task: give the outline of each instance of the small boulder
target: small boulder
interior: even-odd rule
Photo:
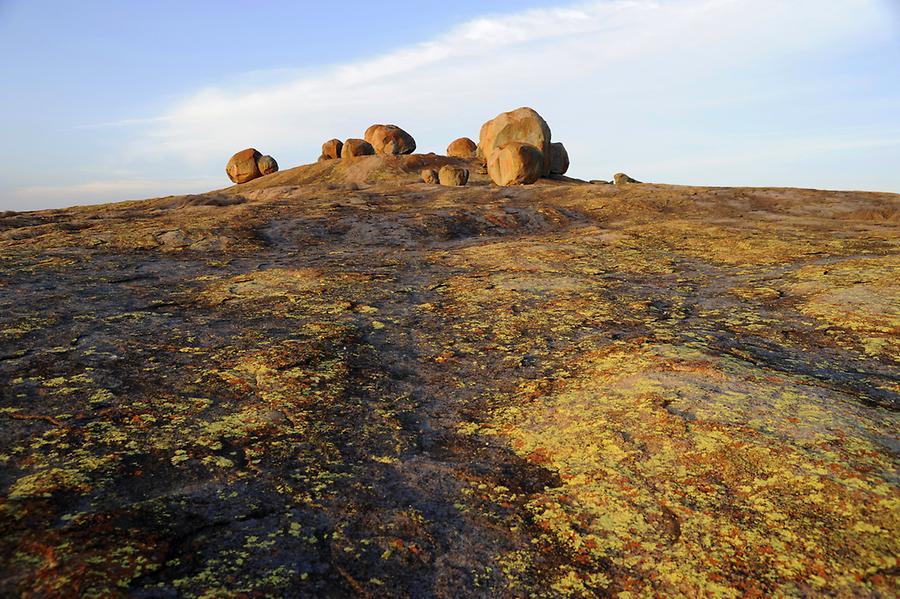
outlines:
[[[619,185],[640,183],[640,181],[636,180],[624,173],[616,173],[614,176],[614,181],[615,185]]]
[[[444,186],[466,186],[469,176],[469,172],[467,169],[453,165],[443,165],[439,171],[438,176],[440,184]]]
[[[234,154],[229,160],[226,166],[226,172],[231,181],[237,184],[245,183],[261,176],[257,162],[262,155],[254,148],[248,148]]]
[[[257,161],[257,166],[261,175],[266,175],[274,173],[279,170],[278,164],[272,156],[268,155],[263,155]]]
[[[542,175],[544,166],[544,156],[538,148],[530,144],[519,142],[511,142],[502,146],[491,154],[488,160],[488,173],[495,184],[503,186],[535,183]]]
[[[402,129],[394,125],[379,125],[370,131],[366,130],[369,136],[366,140],[371,144],[377,154],[389,155],[412,154],[416,148],[416,143],[412,136]]]
[[[471,160],[476,158],[477,150],[477,146],[474,141],[466,137],[462,137],[451,142],[447,148],[447,156],[461,158],[467,160]]]
[[[355,138],[352,138],[345,141],[342,147],[341,157],[345,159],[369,155],[373,155],[375,153],[371,144],[364,140]]]
[[[426,183],[431,184],[437,184],[439,181],[438,171],[428,168],[421,171],[422,180]]]
[[[331,139],[322,144],[322,152],[321,156],[325,159],[336,159],[341,158],[343,143],[341,140],[335,139]]]
[[[559,142],[554,142],[550,144],[550,174],[558,175],[562,175],[566,173],[570,164],[568,154],[563,144]]]
[[[527,107],[523,107],[512,111],[502,113],[482,125],[479,137],[479,146],[481,154],[489,165],[492,160],[492,155],[501,147],[511,142],[517,142],[529,144],[537,148],[541,152],[543,163],[541,176],[550,175],[550,147],[551,131],[545,120],[533,109]]]

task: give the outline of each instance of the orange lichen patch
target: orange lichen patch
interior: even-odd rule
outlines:
[[[896,467],[882,440],[896,437],[897,419],[879,420],[847,398],[824,392],[813,385],[787,388],[765,371],[742,361],[712,356],[699,347],[618,343],[585,356],[568,370],[579,373],[563,389],[500,411],[481,432],[506,436],[517,454],[557,471],[564,484],[539,494],[528,504],[544,533],[543,542],[563,547],[582,567],[559,575],[560,591],[574,596],[625,588],[640,596],[685,594],[729,596],[809,593],[825,587],[844,594],[888,592],[890,582],[879,586],[870,575],[894,569],[900,546],[900,492],[889,483]]]

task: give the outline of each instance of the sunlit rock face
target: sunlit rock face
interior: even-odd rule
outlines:
[[[897,436],[900,269],[897,195],[803,190],[593,184],[543,178],[526,187],[499,187],[475,168],[462,188],[433,185],[442,167],[468,169],[467,158],[413,154],[363,155],[283,170],[208,194],[0,216],[0,596],[527,596],[895,596],[898,538]]]

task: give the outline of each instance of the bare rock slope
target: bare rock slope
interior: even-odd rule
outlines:
[[[422,184],[422,169],[470,164],[457,158],[413,155],[331,160],[267,175],[240,186],[206,194],[1,216],[0,226],[0,596],[556,597],[561,596],[896,596],[900,531],[897,481],[900,330],[900,196],[807,190],[594,185],[544,180],[526,188],[496,188],[474,167],[466,188]]]

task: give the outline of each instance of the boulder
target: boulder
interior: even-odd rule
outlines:
[[[614,176],[614,181],[615,185],[620,185],[629,184],[640,183],[640,181],[636,180],[624,173],[616,173]]]
[[[431,184],[435,184],[439,182],[439,178],[437,170],[432,169],[428,168],[421,171],[422,180],[426,183]]]
[[[369,136],[366,140],[371,144],[377,154],[390,155],[409,154],[413,153],[416,148],[416,144],[412,136],[402,129],[394,125],[379,125],[372,129],[366,132]]]
[[[363,139],[371,144],[373,138],[373,134],[376,129],[383,126],[382,124],[373,124],[365,130]]]
[[[563,144],[558,142],[554,142],[550,144],[550,174],[561,175],[566,173],[570,164],[568,154]]]
[[[237,184],[245,183],[261,176],[257,162],[262,155],[255,148],[248,148],[234,154],[229,160],[226,166],[226,172],[231,181]]]
[[[542,176],[545,161],[542,152],[536,147],[530,144],[519,142],[510,142],[491,153],[488,163],[488,173],[493,182],[502,186],[525,184],[532,184]]]
[[[268,155],[263,155],[257,161],[257,166],[261,175],[266,175],[274,173],[279,170],[278,164],[272,156]]]
[[[372,155],[375,153],[373,147],[367,141],[355,138],[351,138],[346,140],[342,146],[341,157],[345,159],[368,155]]]
[[[444,186],[466,186],[469,176],[469,172],[467,169],[453,165],[445,165],[440,168],[438,175],[440,184]]]
[[[325,159],[336,159],[341,158],[341,154],[343,145],[343,141],[336,139],[331,139],[322,144],[322,152],[321,156]]]
[[[447,148],[447,156],[471,160],[476,158],[477,146],[474,141],[466,137],[462,137],[451,142]]]
[[[491,163],[493,153],[506,144],[513,142],[517,142],[529,144],[537,148],[542,154],[543,165],[541,175],[545,176],[550,174],[550,147],[551,131],[545,120],[533,109],[527,107],[523,107],[512,111],[502,113],[493,119],[486,122],[481,128],[479,138],[479,147],[482,155],[487,165]]]

